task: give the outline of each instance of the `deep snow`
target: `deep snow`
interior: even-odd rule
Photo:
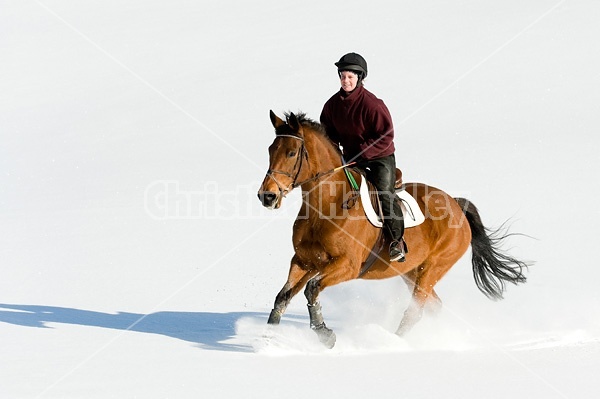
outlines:
[[[512,0],[324,2],[226,1],[1,1],[0,5],[0,256],[3,274],[0,283],[0,398],[71,398],[304,397],[315,394],[332,397],[484,398],[596,398],[600,393],[600,300],[597,289],[600,274],[596,253],[600,212],[598,205],[600,69],[600,2],[593,0]],[[267,148],[274,137],[267,112],[303,111],[317,120],[323,102],[338,88],[333,62],[347,51],[358,51],[369,61],[368,88],[385,100],[395,120],[397,156],[406,180],[427,182],[458,196],[468,197],[479,207],[486,224],[497,227],[509,218],[511,229],[534,237],[513,237],[507,247],[513,255],[536,262],[525,285],[509,288],[504,301],[490,302],[475,288],[468,257],[464,257],[436,287],[445,305],[438,317],[427,316],[405,339],[393,335],[410,295],[400,278],[374,282],[354,281],[327,290],[321,296],[324,316],[339,338],[334,350],[322,349],[310,330],[303,296],[295,298],[278,329],[265,328],[275,295],[284,283],[291,254],[291,225],[299,206],[299,193],[293,193],[278,212],[262,209],[255,194],[267,168]]]

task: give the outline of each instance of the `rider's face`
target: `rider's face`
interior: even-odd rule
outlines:
[[[352,91],[356,88],[358,81],[358,75],[355,73],[351,71],[344,71],[340,72],[340,81],[342,89],[346,92],[350,92]]]

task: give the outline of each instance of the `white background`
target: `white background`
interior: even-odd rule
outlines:
[[[600,315],[598,243],[600,56],[600,2],[594,0],[336,1],[114,1],[5,0],[0,2],[0,393],[1,398],[276,398],[337,397],[472,398],[596,398],[600,393]],[[393,334],[411,295],[400,279],[373,282],[353,281],[327,290],[321,295],[325,319],[339,337],[334,350],[323,349],[309,328],[304,296],[295,297],[281,325],[265,340],[266,318],[285,279],[291,254],[291,226],[301,198],[294,192],[277,212],[262,209],[255,194],[267,168],[267,148],[274,136],[267,112],[302,111],[317,120],[323,103],[340,87],[333,63],[350,50],[362,54],[370,64],[366,87],[386,102],[395,120],[398,164],[406,180],[424,182],[475,202],[487,226],[498,227],[508,219],[511,230],[533,237],[513,237],[505,247],[512,255],[534,262],[525,285],[510,287],[503,302],[490,302],[475,287],[467,254],[436,287],[445,305],[439,317],[428,316],[404,339]]]

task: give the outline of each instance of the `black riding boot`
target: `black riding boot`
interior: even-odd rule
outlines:
[[[391,242],[389,250],[390,262],[405,262],[405,248],[406,244],[402,238],[399,240],[395,240]]]
[[[378,195],[380,200],[384,226],[387,231],[388,235],[392,241],[389,248],[390,257],[390,261],[404,262],[405,258],[405,245],[403,240],[404,228],[404,221],[399,201],[396,200],[394,185],[395,181],[395,157],[391,155],[378,159],[360,162],[358,166],[366,171],[367,179],[373,183],[378,191]]]
[[[392,218],[387,221],[387,225],[388,231],[392,240],[389,250],[390,260],[392,262],[404,262],[406,254],[406,245],[403,238],[404,230],[404,221],[398,201],[394,201]]]
[[[404,262],[406,253],[406,245],[403,239],[404,231],[404,221],[400,203],[397,199],[395,191],[382,192],[379,193],[380,200],[382,207],[382,212],[384,220],[384,225],[391,240],[389,249],[390,261],[393,262]]]

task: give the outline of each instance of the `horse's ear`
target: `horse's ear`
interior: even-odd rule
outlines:
[[[270,111],[270,118],[273,125],[276,129],[285,124],[285,122],[281,119],[271,110]]]
[[[301,135],[302,135],[302,128],[295,114],[294,113],[290,113],[289,117],[287,118],[287,122],[291,129],[295,132]]]

